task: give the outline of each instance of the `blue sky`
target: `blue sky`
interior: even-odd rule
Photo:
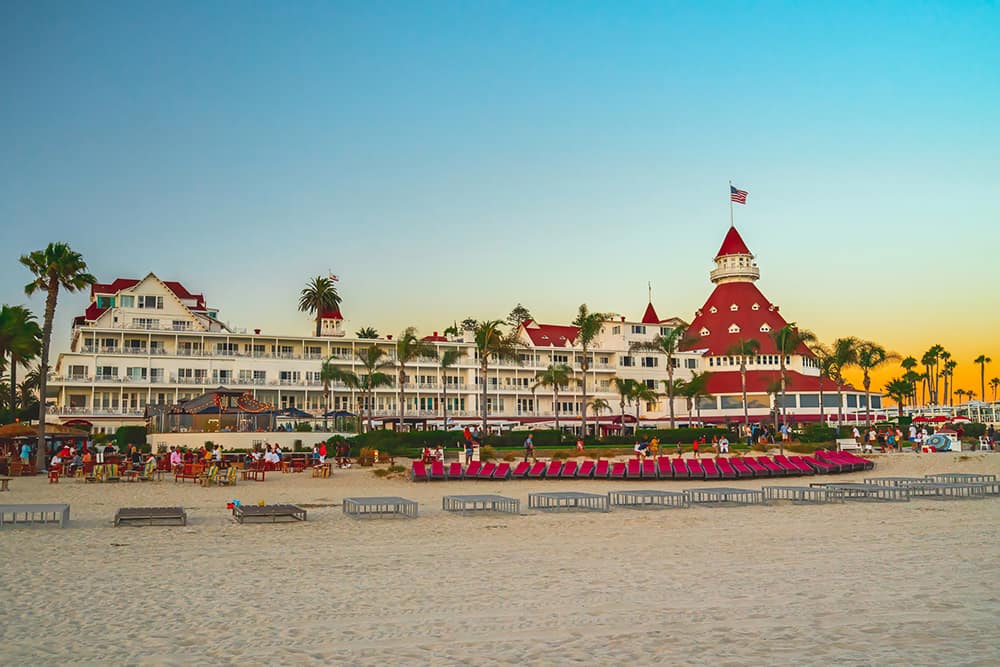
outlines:
[[[660,314],[689,317],[708,295],[710,261],[729,223],[728,179],[750,192],[749,204],[737,210],[737,225],[762,265],[762,290],[789,316],[828,338],[855,333],[902,347],[971,336],[953,324],[986,303],[985,324],[1000,325],[995,287],[1000,217],[1000,12],[995,3],[500,3],[30,2],[0,6],[0,221],[0,299],[21,304],[27,275],[15,260],[23,252],[63,239],[84,254],[99,280],[156,273],[204,293],[234,325],[285,333],[308,333],[308,320],[294,311],[298,291],[308,277],[331,270],[339,275],[349,328],[371,325],[390,333],[412,324],[428,333],[464,316],[501,317],[520,301],[544,321],[567,321],[579,304],[639,316],[650,280]],[[86,300],[62,299],[55,344],[66,345],[68,322]],[[929,306],[937,317],[919,327],[899,325]]]

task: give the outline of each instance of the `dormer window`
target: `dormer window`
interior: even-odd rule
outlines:
[[[775,306],[774,305],[770,305],[768,310],[772,312],[775,310]]]
[[[714,314],[718,312],[718,310],[715,306],[711,306],[709,310],[710,313]]]
[[[710,335],[710,331],[706,328],[703,327],[699,332],[700,336],[704,337]]]
[[[740,333],[740,327],[734,323],[735,324],[731,324],[728,330],[729,334],[736,334]]]
[[[730,311],[735,312],[739,310],[739,309],[738,305],[734,303],[735,304],[731,304],[730,309]]]
[[[765,323],[759,328],[760,332],[765,333],[767,333],[771,331],[771,327],[766,323]]]
[[[760,305],[758,303],[754,303],[752,306],[752,310],[754,311],[758,311],[760,309]]]

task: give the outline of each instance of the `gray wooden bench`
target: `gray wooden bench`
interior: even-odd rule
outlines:
[[[780,501],[790,501],[794,503],[811,503],[844,502],[843,494],[835,490],[826,487],[804,486],[762,486],[765,502]]]
[[[499,495],[483,494],[480,495],[459,495],[443,496],[442,501],[442,510],[450,512],[496,512],[514,514],[520,514],[520,500]]]
[[[396,516],[407,518],[416,518],[418,514],[418,502],[399,497],[350,497],[344,499],[342,506],[343,513],[354,518]]]
[[[122,524],[141,525],[186,525],[187,517],[185,510],[181,507],[130,507],[117,509],[113,522],[116,527]]]
[[[307,517],[307,511],[299,506],[288,504],[276,504],[274,505],[252,506],[237,506],[233,508],[233,515],[237,522],[241,524],[245,522],[266,522],[277,523],[279,519],[293,521],[305,521]]]
[[[814,483],[810,486],[824,487],[836,490],[841,493],[845,500],[864,501],[882,501],[909,502],[911,494],[911,487],[907,485],[891,486],[882,486],[874,484],[854,483]]]
[[[624,490],[622,491],[614,491],[607,493],[610,506],[638,509],[689,508],[688,500],[683,492],[673,492],[658,490]]]
[[[6,523],[41,523],[58,522],[62,529],[70,519],[70,506],[66,504],[7,504],[0,506],[0,528]]]
[[[610,503],[607,495],[590,493],[574,492],[548,492],[544,493],[529,493],[529,508],[544,510],[584,510],[610,512]]]
[[[763,492],[749,489],[730,487],[705,487],[701,488],[689,489],[685,491],[689,504],[694,504],[714,506],[729,505],[745,505],[764,504]]]

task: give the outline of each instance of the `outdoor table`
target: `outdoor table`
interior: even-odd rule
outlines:
[[[609,497],[605,494],[600,494],[576,492],[547,492],[543,493],[529,493],[529,508],[544,510],[585,510],[606,512],[610,511]]]
[[[0,528],[6,523],[47,523],[51,521],[59,523],[61,529],[70,519],[70,506],[66,504],[9,504],[0,506]],[[7,520],[7,515],[11,516]]]
[[[408,518],[416,518],[418,513],[418,502],[399,497],[350,497],[344,499],[342,507],[344,513],[350,516],[358,518],[369,516],[379,517],[384,516],[400,516]]]
[[[658,490],[625,490],[608,492],[609,505],[636,509],[685,508],[689,506],[687,498],[683,492],[673,492]]]
[[[265,477],[266,471],[263,469],[244,469],[240,471],[242,479],[261,482],[265,481]]]
[[[513,514],[518,514],[520,510],[520,500],[499,495],[483,494],[481,495],[461,495],[443,496],[442,501],[442,510],[452,512],[460,512],[489,511]]]

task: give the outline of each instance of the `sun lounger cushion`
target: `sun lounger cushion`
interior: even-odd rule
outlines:
[[[512,473],[512,478],[522,478],[526,477],[530,468],[530,463],[526,461],[518,462]]]
[[[527,476],[530,478],[541,478],[545,476],[546,466],[544,462],[539,461],[534,463],[529,470]]]
[[[738,477],[738,474],[733,467],[729,458],[720,458],[717,462],[717,466],[719,470],[720,477],[723,479],[734,479]]]
[[[641,470],[641,477],[645,479],[650,478],[657,478],[656,462],[650,458],[646,460],[642,461]]]
[[[594,478],[607,478],[610,473],[610,462],[606,460],[598,460],[595,465],[594,472]]]
[[[463,475],[462,465],[458,462],[453,462],[449,465],[448,472],[448,476],[447,476],[449,480],[457,480],[462,479]]]
[[[413,461],[411,473],[413,481],[429,481],[429,479],[425,465],[422,461]]]
[[[672,469],[670,463],[670,459],[667,457],[657,457],[656,465],[657,467],[658,477],[662,479],[669,479],[673,477]]]
[[[585,460],[579,466],[576,475],[577,478],[588,478],[593,477],[596,465],[594,461],[590,460]]]
[[[683,458],[675,458],[670,461],[674,479],[686,479],[690,477],[689,471],[685,461]]]
[[[641,465],[639,460],[635,459],[631,459],[627,462],[626,477],[630,479],[637,479],[641,477]]]
[[[494,473],[496,469],[496,464],[488,462],[481,466],[480,470],[477,474],[477,479],[484,480],[492,479]]]
[[[700,461],[695,459],[687,461],[687,465],[690,477],[693,478],[701,479],[705,477],[704,470]]]
[[[465,477],[470,478],[477,477],[482,467],[482,462],[478,461],[471,461],[468,465],[465,471]]]
[[[443,480],[445,477],[444,466],[443,462],[439,461],[431,461],[430,479],[435,480]]]
[[[611,466],[610,477],[614,479],[624,479],[626,475],[626,464],[623,462],[614,462]]]
[[[705,479],[720,479],[720,472],[714,460],[710,459],[706,459],[701,463],[703,470]]]
[[[493,480],[508,480],[511,476],[511,468],[509,463],[505,462],[497,464],[496,469],[493,475]]]
[[[564,478],[570,478],[576,476],[578,466],[578,462],[574,461],[566,461],[559,475]]]
[[[742,458],[734,458],[730,460],[733,469],[737,477],[742,478],[750,478],[754,477],[754,472],[750,469]]]

